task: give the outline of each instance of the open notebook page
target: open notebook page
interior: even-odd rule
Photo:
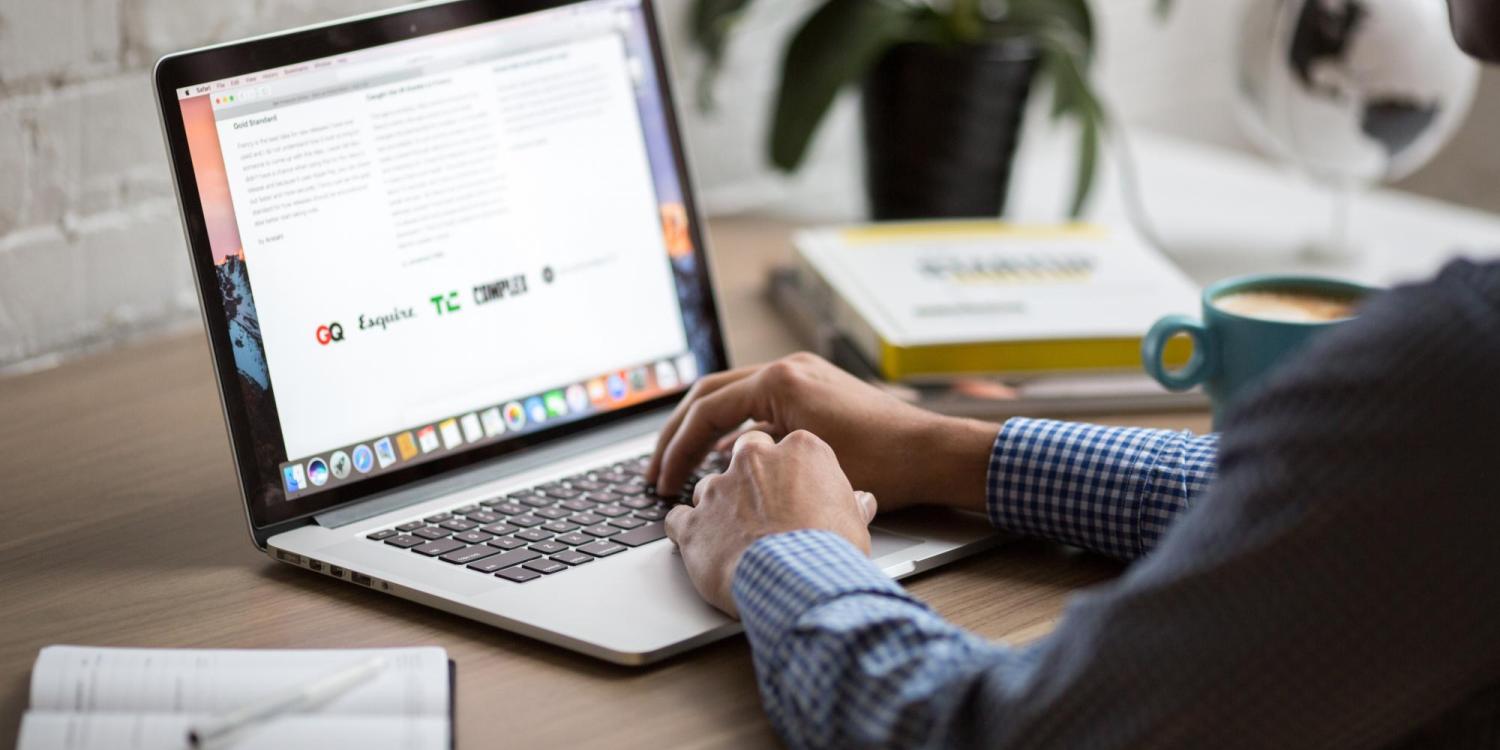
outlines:
[[[450,694],[447,656],[441,648],[338,650],[198,650],[107,648],[50,646],[41,651],[31,673],[31,710],[38,712],[214,715],[233,710],[277,692],[294,689],[379,654],[389,665],[365,684],[356,687],[316,709],[319,715],[378,715],[388,717],[428,717],[448,720]]]
[[[407,717],[292,715],[257,724],[212,745],[214,750],[325,750],[348,747],[363,750],[450,750],[448,717]],[[167,714],[61,713],[31,711],[24,716],[16,750],[187,750],[187,728],[200,717]]]

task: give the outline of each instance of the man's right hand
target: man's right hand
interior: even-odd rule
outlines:
[[[830,445],[855,489],[874,493],[884,511],[924,503],[936,503],[983,511],[990,452],[999,427],[937,415],[901,401],[816,356],[800,352],[772,363],[708,375],[694,385],[663,429],[645,477],[664,491],[681,486],[711,449],[725,449],[750,426],[779,438],[797,430],[808,430]]]

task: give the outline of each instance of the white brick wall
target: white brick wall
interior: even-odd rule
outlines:
[[[49,361],[59,354],[195,321],[196,303],[148,77],[149,65],[166,52],[397,4],[394,0],[245,0],[238,2],[179,0],[0,0],[0,370]]]
[[[196,320],[196,305],[147,78],[149,65],[164,52],[395,5],[392,0],[0,0],[0,370]],[[691,105],[697,60],[686,48],[683,18],[686,0],[662,0],[675,56],[689,143],[711,210],[794,206],[829,216],[858,211],[858,142],[852,102],[842,102],[803,174],[789,181],[768,171],[763,158],[765,110],[775,82],[784,35],[813,0],[759,0],[731,51],[717,114],[704,114]],[[1096,0],[1104,40],[1100,79],[1129,121],[1231,146],[1243,144],[1226,105],[1233,37],[1243,0],[1182,1],[1167,27],[1156,25],[1148,9],[1155,0]],[[1450,151],[1408,183],[1413,189],[1500,210],[1500,152],[1492,147],[1492,133],[1500,131],[1500,76],[1490,73],[1483,88],[1490,94]]]

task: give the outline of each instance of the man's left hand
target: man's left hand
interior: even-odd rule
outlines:
[[[835,532],[869,555],[871,542],[867,526],[877,512],[874,495],[853,490],[830,446],[807,431],[792,432],[778,444],[766,433],[754,431],[742,435],[735,443],[730,463],[724,474],[709,476],[696,485],[692,506],[675,507],[666,518],[667,535],[678,545],[688,572],[698,591],[708,602],[732,616],[737,616],[731,590],[734,572],[744,551],[762,537],[795,530],[814,529]]]

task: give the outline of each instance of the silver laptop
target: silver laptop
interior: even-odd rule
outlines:
[[[660,424],[693,381],[727,366],[703,238],[676,120],[653,5],[649,0],[465,0],[421,5],[165,57],[155,67],[155,84],[251,537],[273,559],[614,662],[639,665],[733,634],[739,626],[698,599],[662,526],[674,498],[657,498],[639,475]],[[984,546],[996,538],[981,518],[933,512],[881,519],[874,536],[875,562],[894,577],[916,573]]]

